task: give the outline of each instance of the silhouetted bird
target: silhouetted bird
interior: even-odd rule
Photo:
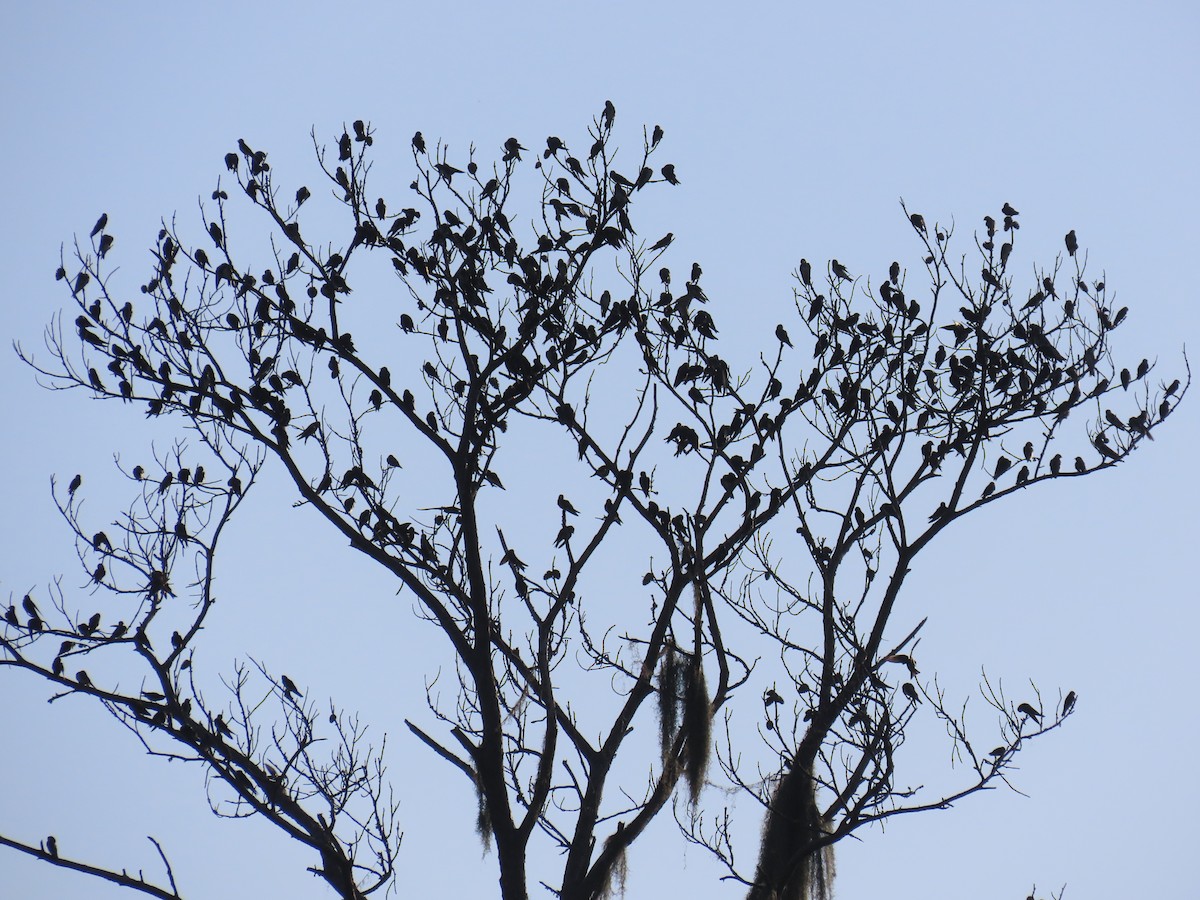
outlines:
[[[793,347],[787,332],[782,324],[778,324],[775,330],[775,335],[780,342],[790,347]]]
[[[840,263],[836,258],[831,261],[831,267],[835,276],[843,280],[850,280],[851,277],[844,265]]]
[[[1057,454],[1050,460],[1050,469],[1052,474],[1057,475],[1061,469],[1062,458],[1061,454]]]
[[[563,525],[556,537],[555,542],[555,546],[561,547],[565,547],[571,538],[575,529],[570,525]]]
[[[504,146],[505,153],[502,159],[507,162],[514,159],[519,161],[521,158],[520,153],[528,149],[523,147],[515,137],[510,137],[505,141]]]
[[[1075,230],[1070,230],[1065,237],[1065,242],[1066,248],[1070,256],[1075,256],[1078,246]]]
[[[10,605],[4,614],[4,618],[7,623],[15,627],[19,627],[20,623],[17,611],[14,605]]]
[[[25,612],[31,616],[39,616],[40,614],[38,608],[30,595],[25,595],[23,598],[22,605]]]
[[[1081,473],[1086,472],[1086,465],[1082,457],[1076,456],[1074,465],[1076,472]]]
[[[763,701],[765,706],[784,703],[783,699],[774,688],[769,688],[763,696]]]
[[[1078,698],[1074,690],[1068,692],[1063,702],[1062,709],[1062,715],[1065,716],[1072,710]]]
[[[418,153],[426,153],[426,146],[421,132],[417,130],[412,139],[412,145]]]
[[[910,222],[914,228],[922,233],[926,233],[926,226],[925,221],[922,215],[915,213],[910,215]]]
[[[679,181],[675,173],[675,167],[672,163],[662,166],[661,173],[668,182],[673,185],[678,185]]]
[[[907,682],[902,685],[902,693],[911,703],[920,703],[921,701],[916,688],[912,683]]]
[[[1028,441],[1023,448],[1023,456],[1026,461],[1028,461],[1032,459],[1034,449],[1034,445],[1032,441]]]
[[[673,233],[669,232],[649,248],[651,253],[653,252],[667,248],[673,241]]]
[[[1120,460],[1120,454],[1109,445],[1107,435],[1102,432],[1096,435],[1093,439],[1093,445],[1102,456],[1114,460]]]
[[[557,505],[566,514],[578,516],[579,514],[577,510],[563,494],[558,495]]]
[[[614,104],[610,101],[606,101],[603,113],[603,119],[605,127],[611,129],[614,123],[616,112]]]
[[[47,851],[51,857],[58,859],[58,845],[55,836],[51,835],[46,838],[46,845]]]
[[[1002,208],[1002,212],[1005,216],[1012,217],[1019,215],[1018,211],[1013,208],[1010,204],[1006,202]]]
[[[76,676],[76,681],[82,686],[87,687],[92,685],[91,679],[85,670],[79,670]]]
[[[286,675],[281,675],[281,684],[285,692],[285,697],[289,697],[293,694],[300,696],[302,695],[292,680]]]
[[[1040,724],[1042,716],[1042,713],[1037,710],[1028,703],[1021,703],[1017,708],[1018,713],[1020,713],[1032,719],[1036,722]]]
[[[81,485],[82,481],[82,476],[78,473],[69,484],[68,489],[69,494],[73,495]]]

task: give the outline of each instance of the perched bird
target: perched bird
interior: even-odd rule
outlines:
[[[98,234],[103,231],[106,226],[108,221],[108,217],[107,213],[103,213],[98,219],[90,233],[89,237],[94,237]]]
[[[770,688],[766,692],[763,697],[764,706],[770,706],[776,704],[781,704],[784,702],[782,697],[777,692],[774,688]]]
[[[1023,448],[1023,456],[1026,461],[1028,461],[1032,459],[1034,449],[1034,445],[1032,441],[1027,441]]]
[[[1093,439],[1093,445],[1103,457],[1114,460],[1119,460],[1121,457],[1119,452],[1113,449],[1110,445],[1106,434],[1102,432],[1096,435]]]
[[[673,241],[673,233],[669,232],[649,248],[651,252],[653,252],[666,249]]]
[[[566,514],[578,516],[579,514],[576,508],[574,508],[571,502],[562,494],[558,495],[557,506]]]
[[[844,265],[840,263],[836,258],[831,261],[831,267],[835,276],[843,280],[850,280],[851,277]]]
[[[915,213],[910,215],[910,222],[914,228],[916,230],[922,233],[926,233],[926,224],[922,215]]]
[[[902,693],[911,703],[920,703],[921,701],[916,688],[911,682],[905,682],[902,687]]]
[[[811,264],[805,259],[801,259],[799,266],[799,272],[802,283],[807,286],[811,286]]]
[[[51,835],[46,838],[46,848],[51,857],[58,859],[58,848],[55,836]]]
[[[1081,473],[1086,472],[1086,465],[1082,457],[1077,456],[1074,463],[1076,472]]]
[[[1073,709],[1077,699],[1076,693],[1073,690],[1068,692],[1062,704],[1062,715],[1065,716]]]
[[[555,546],[561,547],[565,547],[570,540],[575,529],[573,525],[563,525],[556,537],[555,542]]]
[[[27,594],[24,597],[22,602],[23,610],[31,616],[39,616],[40,614],[38,609],[31,596]]]
[[[286,675],[281,675],[281,684],[285,692],[285,697],[289,697],[293,694],[298,696],[302,696],[302,694],[298,689],[293,681]]]
[[[412,139],[412,147],[419,153],[426,153],[426,147],[424,139],[421,132],[417,130]]]
[[[85,687],[93,686],[91,680],[88,674],[85,670],[79,670],[76,676],[77,683]]]
[[[602,114],[605,127],[611,129],[614,123],[616,112],[614,104],[610,101],[606,100],[603,112]]]
[[[904,664],[908,669],[911,677],[915,677],[919,674],[919,670],[916,665],[915,662],[909,654],[901,653],[894,653],[883,658],[882,662],[890,662]]]
[[[782,345],[783,344],[793,347],[787,332],[782,324],[778,324],[775,330],[775,335]]]
[[[661,174],[667,182],[673,185],[677,185],[680,183],[675,173],[675,168],[674,164],[666,164],[661,169]]]
[[[1070,256],[1074,257],[1078,248],[1078,245],[1075,230],[1070,230],[1065,237],[1065,242],[1066,248]]]
[[[68,489],[69,494],[73,495],[81,485],[82,481],[82,476],[78,473],[69,484]]]
[[[1034,720],[1035,722],[1040,724],[1042,716],[1042,713],[1037,710],[1029,703],[1021,703],[1017,708],[1018,713],[1020,713]]]
[[[514,159],[520,162],[521,158],[520,154],[522,150],[526,152],[528,148],[523,147],[515,137],[510,137],[505,141],[504,146],[505,153],[502,159],[506,162]]]
[[[1018,211],[1013,208],[1010,204],[1006,202],[1002,208],[1002,212],[1005,216],[1012,217],[1019,215]]]
[[[1058,475],[1061,470],[1062,457],[1061,454],[1057,454],[1050,460],[1050,469],[1052,474]]]

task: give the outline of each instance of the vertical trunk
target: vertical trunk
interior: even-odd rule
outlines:
[[[502,900],[528,900],[525,843],[514,833],[501,838],[497,836],[497,851],[499,863],[501,896]]]
[[[763,835],[755,881],[746,900],[826,900],[830,897],[833,874],[830,848],[824,841],[825,834],[815,800],[815,788],[810,768],[797,764],[783,776],[772,799]]]

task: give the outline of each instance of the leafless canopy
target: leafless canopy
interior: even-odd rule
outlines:
[[[494,847],[503,898],[526,898],[531,877],[565,900],[603,897],[624,881],[626,849],[668,808],[687,840],[708,848],[755,900],[826,896],[833,875],[831,845],[867,824],[902,813],[943,807],[1004,780],[1016,752],[1069,717],[1075,698],[1008,697],[984,683],[997,724],[969,735],[963,707],[917,668],[920,610],[901,610],[901,591],[922,550],[963,515],[1049,481],[1086,476],[1120,463],[1172,413],[1190,382],[1160,380],[1148,360],[1124,368],[1110,357],[1110,337],[1127,315],[1087,271],[1073,231],[1048,267],[1015,268],[1020,214],[1008,205],[967,243],[907,208],[919,264],[866,275],[849,264],[798,265],[793,299],[754,359],[725,359],[699,265],[670,269],[672,237],[634,229],[635,200],[680,180],[660,155],[661,128],[644,133],[639,151],[618,158],[610,103],[580,145],[552,136],[534,151],[510,138],[494,164],[414,136],[410,207],[368,192],[374,130],[360,120],[318,154],[324,188],[284,185],[263,152],[239,141],[196,236],[165,223],[154,246],[155,271],[132,299],[108,275],[113,238],[104,216],[58,272],[75,305],[73,326],[48,329],[49,362],[21,354],[50,384],[126,403],[176,429],[173,449],[126,471],[133,502],[105,531],[82,521],[80,477],[54,492],[87,575],[109,600],[53,585],[47,597],[13,599],[4,617],[1,661],[104,705],[149,752],[204,766],[215,814],[262,817],[313,850],[312,869],[346,900],[367,896],[391,881],[399,850],[398,810],[382,751],[357,719],[256,659],[239,664],[216,697],[192,663],[208,615],[221,535],[266,464],[287,475],[301,504],[404,587],[443,644],[457,685],[408,715],[408,751],[456,766],[478,794],[477,828]],[[922,717],[943,722],[959,765],[942,786],[909,787],[895,766],[910,725]],[[157,897],[182,897],[164,853],[165,884],[88,862],[54,842],[4,838],[6,845]],[[734,828],[730,791],[761,802],[763,823]],[[560,872],[528,872],[534,838],[560,851]],[[518,198],[540,190],[540,209],[516,211]],[[342,208],[338,217],[305,214],[318,204]],[[550,474],[530,483],[531,459]]]

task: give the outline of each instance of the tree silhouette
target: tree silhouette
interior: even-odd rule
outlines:
[[[672,236],[638,232],[631,217],[642,193],[681,181],[659,157],[662,129],[645,132],[639,156],[617,159],[614,106],[608,102],[580,145],[552,136],[535,152],[511,137],[493,164],[414,135],[410,207],[368,193],[373,128],[358,120],[327,151],[313,139],[327,188],[279,185],[266,153],[240,140],[205,211],[200,241],[165,223],[154,246],[155,269],[134,300],[115,288],[107,258],[114,241],[105,215],[57,272],[77,307],[74,336],[57,319],[48,331],[49,363],[17,350],[55,388],[77,387],[163,419],[179,438],[170,451],[127,470],[133,502],[106,532],[82,521],[80,475],[55,500],[74,533],[82,569],[123,618],[52,583],[48,598],[13,600],[4,616],[1,664],[42,675],[59,693],[94,697],[152,754],[203,766],[215,814],[266,819],[313,851],[312,869],[343,898],[361,898],[390,883],[399,854],[398,808],[382,755],[357,718],[253,658],[238,665],[217,697],[192,661],[212,604],[218,544],[266,463],[287,475],[301,504],[406,589],[443,644],[457,682],[450,701],[435,693],[405,721],[432,756],[459,769],[477,794],[479,835],[494,848],[503,898],[527,898],[531,877],[565,900],[602,897],[624,882],[626,850],[669,808],[685,841],[707,848],[754,900],[828,896],[834,843],[868,824],[908,812],[938,809],[1005,781],[1017,752],[1070,717],[1076,698],[1010,697],[985,679],[982,692],[999,725],[979,735],[914,658],[923,623],[897,615],[902,589],[922,550],[962,516],[1037,484],[1092,474],[1120,463],[1172,413],[1191,380],[1157,381],[1150,361],[1119,368],[1109,342],[1128,311],[1111,308],[1104,283],[1090,280],[1073,230],[1058,257],[1027,284],[1012,267],[1020,214],[1007,204],[959,256],[950,230],[906,209],[922,262],[870,278],[848,263],[798,264],[792,306],[753,360],[725,359],[700,266],[668,267]],[[920,717],[942,722],[961,767],[946,785],[908,787],[895,765],[911,724]],[[165,886],[80,860],[54,842],[1,838],[5,845],[158,897],[181,897],[164,850]],[[763,806],[753,866],[741,864],[732,808],[704,791],[713,778]],[[561,871],[531,874],[526,864],[533,840],[560,851]],[[322,201],[343,208],[341,231],[317,235],[330,216],[307,212]],[[504,483],[545,462],[549,476],[513,492]],[[518,198],[541,191],[540,209],[518,211]]]

